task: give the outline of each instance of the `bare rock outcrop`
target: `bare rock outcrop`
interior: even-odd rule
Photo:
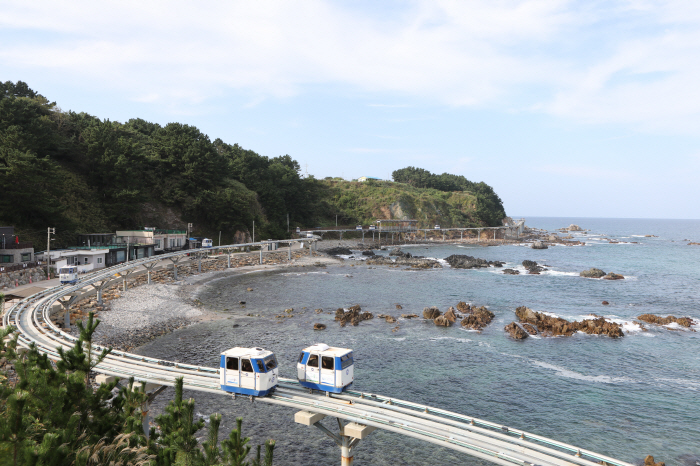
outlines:
[[[339,322],[341,327],[343,327],[348,323],[356,327],[361,321],[372,319],[374,317],[372,313],[368,312],[361,312],[361,308],[358,304],[353,306],[349,307],[347,311],[342,308],[337,309],[335,313],[335,320]]]
[[[533,310],[524,306],[522,306],[516,309],[516,315],[522,324],[531,324],[538,332],[544,336],[570,336],[579,331],[589,334],[606,335],[615,338],[624,336],[621,326],[616,323],[608,321],[602,317],[596,317],[592,319],[586,319],[580,322],[576,321],[572,322],[562,318],[550,316]]]
[[[471,308],[471,307],[468,303],[461,301],[459,301],[456,307],[458,311],[462,313],[466,313],[470,312]]]
[[[486,268],[491,266],[496,267],[502,267],[505,262],[499,261],[487,261],[487,260],[466,255],[452,255],[444,259],[452,268],[470,269],[479,268]]]
[[[449,323],[455,323],[457,319],[456,314],[455,316],[455,311],[453,307],[450,307],[446,313],[444,315],[445,318],[451,322]]]
[[[514,275],[518,275],[521,273],[517,270],[508,268],[503,270],[503,274]]]
[[[517,323],[513,322],[505,326],[504,329],[511,337],[517,340],[522,340],[528,337],[528,332],[524,331]]]
[[[472,306],[470,313],[463,318],[460,325],[465,328],[477,330],[481,330],[490,324],[495,315],[485,307],[483,306],[476,308]]]
[[[589,278],[603,278],[606,274],[605,272],[600,269],[595,268],[591,268],[591,269],[580,272],[580,276],[582,277]]]
[[[522,263],[523,267],[524,267],[528,270],[528,274],[539,274],[542,272],[547,270],[547,269],[539,265],[537,262],[529,260],[524,260]]]
[[[606,280],[620,280],[625,278],[623,275],[617,274],[611,272],[602,277],[602,278]]]
[[[433,320],[442,314],[441,313],[441,312],[437,307],[433,306],[432,307],[428,307],[424,308],[423,313],[423,318]]]
[[[326,329],[326,325],[321,323],[315,323],[313,327],[314,330],[324,330]]]
[[[531,249],[548,249],[548,247],[544,242],[540,241],[535,241],[530,245]]]
[[[678,317],[671,315],[664,317],[658,316],[651,314],[643,314],[637,317],[638,319],[648,323],[659,325],[668,325],[672,323],[676,323],[684,327],[689,328],[696,323],[689,317]]]
[[[644,462],[644,466],[665,466],[665,462],[655,462],[654,457],[650,455],[649,455],[645,458]]]
[[[441,316],[436,317],[433,321],[436,326],[441,326],[450,327],[453,323],[443,315],[439,315]]]

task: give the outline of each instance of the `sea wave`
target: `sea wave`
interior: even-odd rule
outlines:
[[[634,379],[627,377],[617,377],[605,375],[595,375],[597,376],[583,374],[563,367],[540,361],[530,359],[529,361],[536,366],[555,371],[557,376],[590,382],[598,383],[613,384],[637,383]]]

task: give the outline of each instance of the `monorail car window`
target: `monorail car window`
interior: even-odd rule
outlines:
[[[340,357],[341,361],[341,368],[344,369],[352,365],[353,361],[352,352]]]
[[[268,371],[269,371],[277,367],[277,363],[276,359],[274,355],[270,355],[264,359],[265,365]]]
[[[239,366],[238,361],[239,363],[239,358],[235,358],[229,357],[226,362],[226,369],[231,370],[238,370]]]
[[[322,359],[322,368],[325,369],[329,369],[333,370],[334,368],[334,357],[327,356],[323,356]]]
[[[241,362],[241,370],[245,372],[253,372],[253,368],[250,359],[242,359]]]
[[[311,356],[310,354],[307,364],[307,366],[314,367],[318,368],[318,355],[316,355],[312,354]]]
[[[256,360],[256,361],[259,371],[260,372],[264,373],[265,371],[265,367],[262,360]]]
[[[297,362],[301,363],[303,360],[305,352],[304,354],[303,350],[300,354],[299,361]]]

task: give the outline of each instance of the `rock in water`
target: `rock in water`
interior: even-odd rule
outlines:
[[[568,228],[569,231],[583,231],[583,230],[580,226],[573,224],[571,224]]]
[[[620,280],[625,278],[624,276],[610,272],[604,276],[602,278],[606,280]]]
[[[461,326],[467,328],[477,330],[481,330],[487,326],[492,321],[495,316],[494,314],[483,306],[477,308],[472,308],[471,313],[462,319]]]
[[[512,322],[503,328],[508,333],[509,333],[511,337],[517,340],[523,340],[529,336],[527,332],[525,331],[518,325],[514,322]]]
[[[448,327],[452,325],[452,324],[453,323],[444,316],[440,315],[434,319],[434,324],[437,326],[443,326]]]
[[[387,315],[386,317],[385,315],[385,321],[388,323],[396,323],[396,318],[395,318],[391,316]]]
[[[512,269],[504,269],[503,272],[503,274],[515,275],[519,275],[520,272],[518,270]]]
[[[471,308],[470,305],[465,302],[461,301],[457,303],[457,310],[463,313],[467,313],[470,312]]]
[[[690,317],[676,317],[672,315],[665,317],[658,316],[651,314],[644,314],[637,317],[638,319],[648,323],[659,325],[667,325],[672,323],[676,323],[684,327],[689,328],[695,323]]]
[[[456,320],[456,316],[454,310],[454,308],[450,307],[446,313],[444,315],[445,318],[451,322],[449,323],[454,323]]]
[[[403,309],[401,305],[400,304],[396,304],[395,306],[397,310],[399,310]]]
[[[367,251],[363,251],[362,254],[364,256],[373,256],[375,255],[374,251],[370,250],[365,250]]]
[[[433,320],[439,316],[441,315],[441,311],[436,307],[434,306],[432,307],[428,307],[424,308],[423,314],[423,318]]]
[[[321,323],[315,323],[313,327],[314,330],[322,330],[326,329],[326,325]]]
[[[605,277],[606,273],[600,269],[595,268],[591,268],[591,269],[583,271],[580,274],[581,277],[590,278],[600,278]]]
[[[602,300],[602,305],[609,305],[609,302],[604,300],[603,302]]]
[[[544,243],[540,241],[536,241],[531,244],[531,249],[548,249],[548,246]]]
[[[644,462],[644,466],[665,466],[665,464],[666,463],[662,462],[655,463],[654,458],[653,456],[649,455],[645,458]]]

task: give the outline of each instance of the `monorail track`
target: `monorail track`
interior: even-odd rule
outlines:
[[[381,429],[425,441],[501,465],[594,466],[602,462],[615,466],[632,466],[631,464],[561,442],[521,430],[437,408],[376,394],[350,390],[338,395],[315,394],[300,386],[296,380],[281,378],[278,388],[269,396],[256,398],[256,402],[286,407],[344,420],[364,426]],[[194,250],[139,260],[94,272],[84,277],[77,285],[54,287],[24,299],[11,308],[3,317],[3,325],[13,325],[18,331],[20,346],[27,348],[32,344],[54,361],[59,359],[58,348],[71,348],[77,339],[54,325],[50,318],[53,304],[66,295],[77,292],[93,283],[110,279],[115,275],[173,256],[202,251]],[[137,381],[160,386],[173,386],[177,378],[183,377],[184,388],[227,396],[232,395],[220,389],[218,369],[150,358],[122,351],[112,351],[94,370],[99,373],[124,379],[132,377]],[[351,464],[353,458],[344,456],[360,439],[344,443],[343,464]],[[341,427],[340,436],[335,436],[324,427],[314,424],[338,441],[344,434]],[[256,244],[222,246],[208,249],[228,249]],[[96,344],[94,349],[97,353],[103,348]]]

